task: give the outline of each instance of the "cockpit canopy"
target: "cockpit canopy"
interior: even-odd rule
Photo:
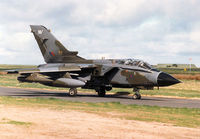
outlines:
[[[153,69],[151,65],[146,62],[142,61],[143,60],[131,59],[124,59],[122,60],[117,60],[116,63],[126,65],[133,66],[137,66],[142,68],[149,69],[149,70]]]

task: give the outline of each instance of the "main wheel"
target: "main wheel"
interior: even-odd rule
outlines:
[[[69,92],[69,96],[76,96],[77,94],[77,89],[75,88],[70,88]]]
[[[133,96],[133,99],[141,99],[141,94],[137,93],[136,92]]]
[[[104,88],[100,88],[97,92],[99,97],[104,97],[106,92]]]

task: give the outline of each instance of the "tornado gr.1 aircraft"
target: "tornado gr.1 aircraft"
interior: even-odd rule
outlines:
[[[89,89],[93,89],[97,92],[99,97],[105,97],[106,91],[110,91],[113,87],[120,88],[133,88],[134,93],[133,98],[136,99],[141,99],[141,96],[139,92],[140,89],[148,89],[146,90],[154,89],[154,87],[159,87],[168,86],[179,83],[181,82],[168,74],[153,68],[147,63],[140,60],[130,59],[111,59],[89,60],[83,58],[77,55],[79,53],[75,51],[70,51],[66,49],[60,41],[58,41],[46,27],[39,25],[31,25],[31,30],[37,42],[46,63],[47,64],[40,65],[36,68],[32,69],[12,70],[9,70],[8,73],[18,73],[21,75],[17,78],[21,82],[38,83],[49,86],[58,87],[69,88],[69,96],[77,96],[77,88]]]

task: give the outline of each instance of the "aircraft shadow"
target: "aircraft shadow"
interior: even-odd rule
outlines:
[[[70,98],[76,98],[76,97],[71,97],[67,94],[69,93],[54,92],[56,93],[52,92],[46,92],[38,91],[26,90],[26,92],[24,92],[18,91],[11,94],[6,95],[8,96],[19,97],[54,97],[67,98],[65,97]],[[130,96],[126,95],[131,93],[125,92],[120,92],[120,96],[118,93],[114,94],[108,94],[104,97],[98,97],[97,94],[93,93],[95,94],[87,94],[81,93],[77,94],[77,99],[78,98],[87,98],[85,97],[94,98],[104,98],[104,99],[108,98],[113,99],[121,99],[132,100],[132,96]],[[157,98],[149,97],[142,97],[142,99],[140,100],[134,100],[137,101],[143,101],[141,100],[150,101],[165,101],[165,100]]]

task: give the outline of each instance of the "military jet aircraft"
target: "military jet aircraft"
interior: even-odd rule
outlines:
[[[141,96],[139,92],[140,89],[154,89],[154,87],[159,87],[168,86],[179,83],[181,82],[170,75],[161,71],[157,70],[147,63],[140,60],[132,59],[110,59],[88,60],[81,57],[77,55],[79,53],[76,51],[70,51],[66,49],[60,41],[53,36],[50,30],[45,27],[41,25],[30,25],[32,32],[35,38],[43,56],[46,64],[40,65],[36,68],[32,69],[12,70],[9,70],[8,73],[18,73],[21,75],[17,78],[21,82],[38,83],[49,86],[58,87],[69,88],[69,96],[77,96],[77,88],[89,89],[93,89],[97,92],[99,97],[105,97],[106,91],[110,91],[113,87],[120,88],[133,88],[134,93],[133,98],[136,99],[141,99]]]

